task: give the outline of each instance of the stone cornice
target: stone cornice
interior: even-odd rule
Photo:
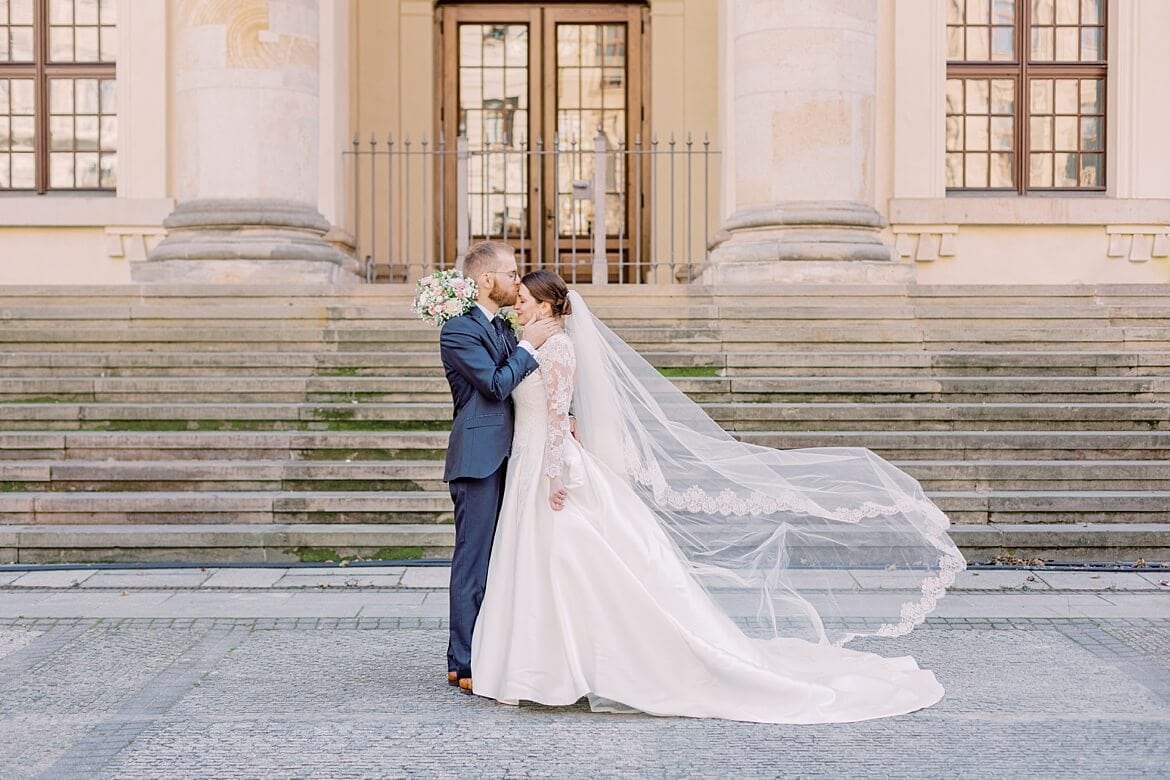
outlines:
[[[7,227],[103,227],[112,225],[161,226],[163,221],[174,208],[175,202],[169,198],[120,198],[111,196],[50,194],[42,196],[0,196],[0,229]]]
[[[918,198],[890,199],[889,204],[889,220],[891,224],[1014,225],[1057,225],[1166,224],[1170,210],[1170,199],[1122,199],[1102,197],[1051,198],[1047,197],[951,197],[938,199]]]

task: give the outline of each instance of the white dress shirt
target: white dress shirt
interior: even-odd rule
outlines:
[[[481,303],[476,300],[476,305],[491,324],[496,317],[501,316],[498,312],[494,313]],[[519,342],[518,347],[522,348],[529,352],[531,355],[535,356],[536,350],[530,342],[523,340]]]

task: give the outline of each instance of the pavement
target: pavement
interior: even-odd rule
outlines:
[[[936,673],[948,693],[937,706],[902,717],[854,724],[794,726],[591,713],[582,705],[554,708],[525,703],[513,708],[460,693],[445,683],[447,568],[355,565],[287,568],[114,568],[0,567],[0,778],[465,777],[1170,777],[1170,583],[1170,571],[967,570],[925,624],[906,638],[858,641],[849,646],[890,655],[910,654]],[[872,582],[860,571],[852,575],[863,595]]]

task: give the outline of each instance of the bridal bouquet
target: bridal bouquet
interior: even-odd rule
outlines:
[[[474,306],[477,294],[477,287],[473,280],[463,276],[458,270],[441,270],[418,280],[412,307],[419,317],[441,328],[447,321],[468,311]]]

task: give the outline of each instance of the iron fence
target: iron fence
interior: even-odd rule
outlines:
[[[504,240],[515,246],[521,271],[542,267],[559,272],[572,283],[681,283],[697,278],[707,263],[708,246],[718,218],[719,153],[707,137],[635,138],[630,145],[599,134],[588,143],[554,135],[551,142],[500,144],[471,149],[465,136],[458,137],[453,149],[440,136],[436,141],[354,136],[351,148],[343,151],[356,249],[369,282],[408,282],[437,269],[455,267],[471,242],[486,238]]]

